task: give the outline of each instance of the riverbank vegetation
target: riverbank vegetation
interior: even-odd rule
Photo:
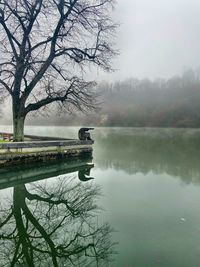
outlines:
[[[101,102],[101,109],[96,112],[84,114],[77,113],[70,116],[62,113],[59,117],[53,112],[51,117],[43,117],[31,118],[31,123],[37,124],[66,125],[82,125],[105,126],[136,127],[200,127],[200,71],[187,70],[182,75],[172,77],[168,79],[158,79],[154,80],[146,79],[139,79],[133,78],[122,81],[106,83],[104,82],[99,83],[97,90],[99,95],[101,95],[99,102]]]
[[[131,79],[111,84],[101,84],[101,89],[103,93],[104,105],[101,114],[98,115],[99,119],[97,121],[106,126],[125,126],[148,127],[200,127],[200,73],[191,71],[187,71],[182,76],[178,76],[167,79],[159,79],[152,81],[148,79],[141,80],[137,79]]]
[[[101,108],[97,111],[83,114],[79,113],[68,114],[64,113],[58,114],[52,109],[50,116],[46,116],[46,113],[36,113],[37,116],[31,116],[27,118],[27,124],[36,125],[50,125],[73,126],[87,125],[107,127],[107,126],[132,127],[161,127],[196,128],[200,127],[200,70],[188,70],[179,76],[174,76],[168,79],[158,79],[154,80],[133,78],[122,81],[114,82],[100,82],[96,88],[97,92],[100,96],[99,100]],[[6,120],[9,124],[9,120],[6,117]]]

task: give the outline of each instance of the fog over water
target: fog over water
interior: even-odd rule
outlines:
[[[98,95],[99,109],[90,110],[86,114],[72,110],[68,111],[52,104],[36,112],[32,112],[26,117],[24,133],[32,135],[77,139],[80,127],[94,127],[91,136],[94,141],[92,157],[55,162],[51,161],[27,165],[18,165],[11,168],[3,167],[0,171],[0,267],[19,266],[26,266],[25,259],[35,266],[50,266],[58,260],[54,266],[151,267],[199,267],[200,249],[200,119],[200,62],[199,58],[200,36],[200,0],[116,0],[116,6],[113,12],[114,21],[120,24],[113,41],[120,54],[113,60],[113,72],[107,73],[95,68],[81,70],[81,75],[98,82],[96,89]],[[13,133],[12,120],[12,102],[10,97],[0,107],[0,131]],[[46,87],[38,87],[38,97],[44,89],[51,91],[50,84]],[[66,69],[77,75],[76,67],[65,65]],[[65,100],[70,100],[64,79]],[[83,92],[84,87],[80,85],[77,96]],[[19,106],[19,117],[25,114]],[[24,110],[32,105],[25,102]],[[55,98],[63,105],[63,98]],[[36,104],[38,104],[37,95],[33,95]],[[20,159],[23,155],[18,150]],[[2,148],[8,145],[3,143]],[[24,140],[18,138],[14,141]]]

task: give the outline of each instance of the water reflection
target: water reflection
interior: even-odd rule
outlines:
[[[200,183],[200,166],[199,162],[200,154],[200,131],[196,130],[174,129],[123,129],[117,128],[115,129],[99,130],[96,137],[96,144],[97,149],[94,150],[95,154],[95,161],[100,168],[105,169],[112,168],[116,170],[122,170],[130,174],[134,174],[138,172],[145,174],[152,172],[156,174],[166,173],[172,176],[178,176],[186,183]]]
[[[90,173],[92,166],[90,165],[88,166],[84,169],[78,171],[78,176],[79,180],[83,181],[81,182],[86,182],[95,178],[91,177],[89,177],[90,175]]]
[[[18,179],[22,177],[22,173],[14,180],[13,175],[11,180],[14,185],[12,200],[10,204],[6,203],[0,210],[0,251],[1,259],[0,266],[102,266],[107,266],[113,253],[113,244],[111,240],[111,227],[107,224],[99,224],[97,215],[98,207],[95,202],[100,194],[100,188],[91,181],[82,183],[80,180],[90,180],[89,174],[92,166],[79,162],[76,168],[74,166],[75,162],[70,165],[68,164],[67,172],[78,171],[79,181],[74,173],[70,178],[65,175],[58,177],[55,179],[46,180],[25,185],[22,181],[29,179],[30,183],[30,173],[25,171],[22,180]],[[48,177],[55,173],[48,171]],[[64,172],[64,166],[60,166],[61,171]],[[34,179],[32,174],[31,179],[38,180],[36,176]],[[11,183],[9,180],[8,184],[10,187]],[[5,181],[3,186],[6,187]]]
[[[79,175],[78,176],[80,180],[90,180],[90,178],[86,176],[89,175],[91,169],[95,166],[91,162],[93,158],[82,158],[73,160],[63,161],[59,161],[47,162],[31,164],[23,165],[19,165],[3,168],[0,169],[0,189],[2,189],[15,186],[16,185],[24,183],[29,183],[34,181],[41,180],[60,175],[65,174],[72,173],[78,171]]]

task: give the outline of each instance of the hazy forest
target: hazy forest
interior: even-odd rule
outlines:
[[[97,109],[93,111],[90,110],[84,113],[75,111],[70,113],[64,110],[58,112],[56,108],[52,106],[46,113],[46,109],[33,113],[27,117],[26,125],[33,125],[79,126],[83,125],[105,127],[109,126],[114,127],[161,127],[196,128],[200,127],[200,68],[196,69],[188,69],[180,75],[176,75],[168,79],[158,78],[154,80],[146,78],[145,79],[131,78],[121,81],[106,82],[102,81],[98,82],[95,89],[97,93]],[[12,118],[7,105],[2,111],[0,120],[2,124],[12,124]]]
[[[75,113],[70,115],[65,113],[59,114],[53,112],[48,116],[37,113],[35,117],[27,120],[27,124],[33,124],[72,125],[114,126],[135,127],[200,127],[200,70],[193,70],[191,69],[184,72],[179,76],[174,76],[168,79],[157,79],[155,80],[131,78],[123,81],[109,82],[100,82],[97,86],[99,109],[91,113],[91,112],[84,114]]]

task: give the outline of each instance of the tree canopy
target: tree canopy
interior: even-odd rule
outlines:
[[[1,39],[0,46],[1,55],[0,62],[0,90],[2,97],[11,96],[13,105],[13,119],[15,139],[19,140],[23,138],[24,119],[29,112],[37,110],[46,106],[52,103],[57,103],[60,107],[64,107],[71,111],[74,108],[82,111],[88,109],[95,108],[95,97],[93,89],[95,84],[94,81],[86,81],[83,74],[86,66],[96,65],[107,71],[111,70],[110,62],[115,53],[112,47],[112,36],[116,27],[109,16],[114,3],[113,0],[11,0],[0,0],[0,35]]]

